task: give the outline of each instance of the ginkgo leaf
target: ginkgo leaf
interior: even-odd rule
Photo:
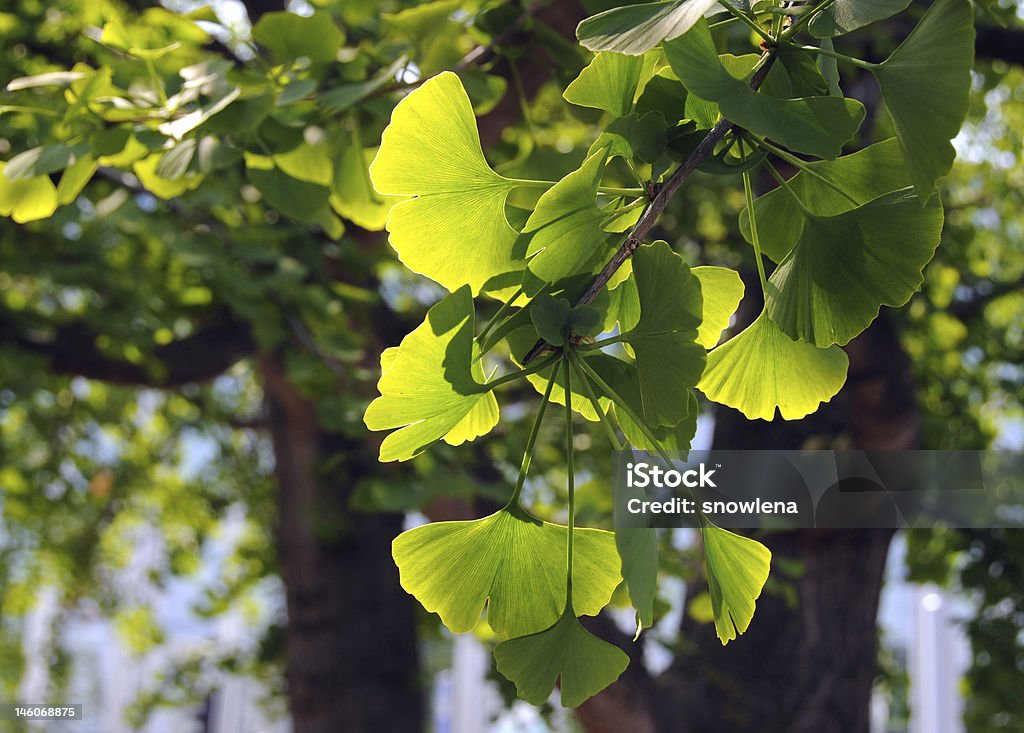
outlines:
[[[513,256],[512,248],[519,234],[506,220],[505,199],[518,182],[497,175],[484,159],[470,101],[457,75],[447,71],[430,79],[399,102],[395,108],[369,172],[375,188],[380,194],[416,197],[393,205],[388,221],[389,241],[408,268],[433,279],[453,292],[467,283],[475,296],[490,279],[521,269],[524,264]]]
[[[57,190],[48,176],[43,175],[28,179],[9,180],[4,173],[5,164],[0,161],[0,216],[10,216],[16,223],[24,223],[46,218],[53,214],[58,205]]]
[[[852,201],[841,193],[805,172],[799,172],[788,181],[789,186],[806,208],[815,215],[830,216],[843,213],[886,194],[909,186],[911,183],[897,139],[891,138],[832,161],[818,161],[807,163],[807,167],[834,184],[855,200]],[[790,192],[778,187],[753,201],[758,225],[759,242],[762,252],[778,263],[796,246],[804,227],[805,218],[802,210]],[[748,212],[745,208],[741,213],[739,221],[741,233],[747,241],[751,241]]]
[[[597,54],[591,62],[565,90],[563,96],[567,101],[578,106],[595,108],[607,111],[614,117],[623,117],[629,113],[633,104],[633,99],[640,77],[644,61],[640,56],[628,56],[620,53],[602,52]]]
[[[770,138],[794,150],[829,159],[839,156],[843,146],[859,128],[865,114],[864,106],[856,100],[823,96],[783,99],[756,92],[744,81],[736,78],[723,66],[706,22],[702,20],[681,37],[663,44],[665,55],[673,70],[691,94],[717,104],[722,115],[739,126]]]
[[[380,195],[374,189],[369,177],[368,166],[376,153],[375,149],[365,149],[355,145],[347,147],[335,166],[333,184],[329,201],[332,207],[338,214],[364,229],[378,231],[384,228],[391,208],[401,197]]]
[[[637,366],[608,355],[598,354],[586,357],[586,363],[616,395],[624,404],[614,401],[614,415],[627,441],[636,448],[653,452],[660,449],[686,453],[696,432],[698,409],[697,397],[688,389],[681,405],[673,411],[673,419],[677,420],[675,424],[670,426],[652,424],[643,418],[643,402]],[[636,423],[631,414],[644,421],[643,426]],[[604,391],[597,387],[596,392],[600,394]]]
[[[623,340],[628,342],[635,356],[643,409],[642,417],[649,426],[674,426],[687,415],[689,389],[696,385],[704,368],[706,350],[695,342],[702,319],[702,298],[700,284],[684,261],[663,240],[637,248],[632,258],[633,273],[630,280],[620,286],[628,289],[622,294],[623,304],[630,298],[629,292],[635,288],[638,316],[634,322],[629,315],[620,320]]]
[[[812,19],[808,27],[812,35],[819,38],[838,36],[894,15],[902,11],[910,4],[911,0],[836,0],[832,4],[827,6]]]
[[[615,533],[616,546],[622,563],[622,574],[632,604],[636,613],[637,635],[645,628],[650,628],[654,622],[654,605],[656,597],[659,560],[658,544],[656,531],[652,528],[636,527],[618,527]]]
[[[596,195],[607,156],[605,149],[591,155],[579,169],[570,173],[541,195],[523,230],[523,234],[531,234],[526,252],[528,270],[534,277],[524,279],[523,287],[528,296],[534,295],[547,285],[579,272],[589,262],[604,252],[607,239],[601,225],[608,215],[597,206]]]
[[[585,19],[579,23],[576,32],[577,38],[584,47],[592,51],[612,51],[624,54],[639,55],[657,46],[660,42],[680,36],[698,22],[718,0],[671,0],[663,2],[644,3],[613,8]]]
[[[967,114],[974,54],[974,32],[972,8],[968,0],[938,0],[928,10],[918,25],[884,63],[870,67],[878,82],[903,152],[910,175],[923,206],[930,198],[936,180],[950,171],[955,154],[951,140],[958,132]]]
[[[435,522],[404,532],[393,541],[393,555],[400,572],[400,584],[429,611],[438,614],[446,627],[454,633],[470,632],[478,624],[486,603],[487,622],[496,633],[507,638],[541,631],[556,621],[566,601],[566,527],[538,520],[515,504],[480,520]],[[608,602],[621,579],[613,532],[577,527],[574,534],[574,566],[573,605],[581,614],[596,615]]]
[[[57,188],[58,200],[59,205],[65,205],[72,202],[84,188],[99,166],[92,155],[82,155],[64,170]]]
[[[709,587],[717,635],[724,645],[746,631],[754,615],[756,602],[769,575],[772,553],[761,543],[720,528],[710,523],[706,523],[701,527]]]
[[[255,42],[271,50],[278,59],[291,60],[306,57],[315,62],[329,62],[335,60],[345,36],[335,23],[329,13],[320,11],[304,17],[290,12],[271,12],[263,14],[253,28],[252,35]]]
[[[707,349],[713,349],[718,343],[722,333],[729,325],[731,319],[743,297],[744,287],[742,280],[736,271],[728,268],[704,266],[692,268],[691,272],[701,284],[702,302],[702,319],[696,339],[697,343]]]
[[[543,631],[503,642],[496,647],[494,653],[496,668],[501,674],[514,683],[521,698],[535,705],[541,705],[546,702],[560,678],[561,702],[564,707],[574,708],[616,681],[629,664],[629,658],[622,650],[588,632],[570,610],[566,611],[554,625]]]
[[[784,420],[798,420],[814,412],[837,393],[845,382],[848,365],[847,355],[837,345],[824,349],[790,338],[763,312],[754,322],[739,334],[709,353],[707,365],[698,387],[710,400],[737,409],[749,419],[774,420],[777,409]]]
[[[273,207],[285,215],[301,220],[315,220],[327,205],[330,193],[328,188],[322,185],[293,177],[279,168],[271,157],[261,156],[246,152],[245,157],[247,176],[250,181],[262,194],[268,206]]]
[[[364,415],[364,422],[370,430],[397,430],[386,437],[380,448],[380,461],[408,460],[421,452],[432,443],[442,438],[454,445],[473,439],[489,431],[499,421],[496,399],[479,380],[483,376],[480,362],[473,363],[474,309],[468,287],[463,287],[430,308],[424,322],[404,338],[397,350],[386,352],[382,359],[382,375],[378,383],[379,397],[370,404]]]
[[[766,311],[773,321],[788,335],[822,347],[834,344],[844,345],[864,330],[877,316],[882,305],[903,306],[923,282],[923,268],[931,259],[941,238],[943,212],[938,197],[934,195],[922,209],[911,189],[904,189],[878,198],[856,209],[830,217],[807,216],[797,244],[770,277],[766,294]]]

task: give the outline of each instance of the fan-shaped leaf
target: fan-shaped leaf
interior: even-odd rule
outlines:
[[[532,296],[549,284],[579,272],[585,265],[604,251],[607,238],[601,226],[608,214],[597,207],[596,195],[607,156],[605,149],[591,155],[578,170],[571,172],[543,194],[538,201],[523,230],[524,234],[532,234],[527,247],[528,269],[533,276],[525,278],[523,286],[527,294]]]
[[[949,171],[955,156],[951,140],[958,132],[967,112],[974,52],[974,31],[971,4],[965,0],[938,0],[927,11],[919,24],[885,62],[872,68],[880,86],[912,179],[922,205],[926,204],[933,191],[935,181]]]
[[[567,609],[557,623],[541,632],[503,642],[496,647],[494,653],[497,670],[515,684],[520,697],[535,705],[542,705],[550,696],[557,681],[561,679],[561,701],[563,706],[571,708],[576,707],[617,680],[629,663],[629,657],[617,647],[594,636],[583,627],[573,613]]]
[[[700,284],[684,261],[663,241],[637,248],[632,258],[633,272],[630,280],[620,286],[628,289],[621,297],[626,301],[630,289],[635,288],[638,316],[634,322],[628,315],[621,323],[624,339],[629,343],[635,355],[642,403],[642,417],[649,426],[674,426],[688,414],[689,389],[696,385],[704,368],[705,350],[696,341],[702,318],[702,300]]]
[[[614,117],[623,117],[630,112],[643,66],[643,59],[638,56],[629,56],[617,53],[603,52],[597,54],[591,62],[565,90],[563,96],[566,100],[575,105],[600,109],[607,111]]]
[[[848,361],[845,353],[837,346],[822,349],[790,338],[763,312],[752,324],[739,334],[709,353],[707,366],[698,387],[711,400],[737,409],[750,419],[774,420],[777,408],[784,420],[797,420],[815,411],[820,404],[831,399],[845,383]]]
[[[696,276],[701,285],[702,301],[702,318],[696,341],[706,349],[713,349],[718,343],[722,333],[729,325],[731,318],[743,297],[744,287],[742,280],[736,271],[727,268],[705,266],[692,268],[691,273]]]
[[[834,344],[845,344],[865,329],[876,317],[882,305],[900,306],[905,304],[923,281],[922,269],[933,256],[940,239],[943,219],[941,204],[936,195],[922,208],[909,188],[880,197],[859,208],[831,217],[808,216],[796,246],[770,277],[765,309],[774,322],[788,335],[822,347]]]
[[[453,633],[470,632],[479,622],[486,603],[488,624],[502,637],[512,637],[544,630],[557,620],[566,600],[566,527],[537,520],[515,504],[480,520],[431,523],[400,534],[392,545],[403,588],[418,599],[427,610],[438,614]],[[574,537],[574,566],[573,605],[581,614],[596,615],[608,603],[621,578],[612,532],[577,527]]]
[[[315,62],[333,62],[345,38],[328,13],[318,12],[306,17],[289,12],[270,12],[261,16],[252,31],[253,41],[272,51],[277,58],[283,60],[292,60],[302,57],[306,57]]]
[[[58,203],[57,190],[48,176],[43,175],[28,179],[22,179],[15,181],[8,180],[4,172],[5,164],[0,162],[0,215],[9,216],[16,222],[24,223],[49,217],[56,210]]]
[[[838,156],[843,146],[859,128],[865,113],[863,105],[854,100],[831,97],[807,97],[796,99],[782,99],[756,92],[745,82],[732,76],[721,62],[706,22],[700,21],[684,35],[663,44],[666,57],[673,70],[691,94],[717,104],[722,115],[740,126],[773,139],[791,149],[828,159]]]
[[[669,1],[630,5],[610,9],[581,21],[577,28],[576,35],[582,45],[592,51],[611,51],[632,55],[640,55],[653,48],[664,40],[679,37],[698,22],[717,0],[673,0]]]
[[[819,38],[838,36],[894,15],[902,11],[909,5],[911,0],[836,0],[817,15],[808,26],[811,34]]]
[[[399,347],[382,355],[382,376],[377,385],[381,395],[370,404],[363,418],[370,430],[397,430],[385,438],[380,449],[380,461],[409,460],[441,437],[454,445],[473,439],[489,431],[498,422],[498,408],[495,398],[481,382],[483,375],[479,361],[473,362],[474,309],[468,287],[463,287],[432,307],[423,323],[405,337]]]
[[[911,182],[897,140],[890,138],[849,155],[830,161],[819,161],[808,163],[808,167],[843,190],[859,204],[864,204],[886,194],[909,186]],[[761,251],[779,263],[795,246],[804,228],[805,216],[790,193],[780,187],[754,200]],[[855,204],[839,192],[804,172],[800,172],[788,181],[790,187],[809,211],[820,216],[833,216],[856,208]],[[741,232],[747,241],[751,241],[748,213],[744,208],[739,219]]]
[[[724,645],[746,631],[754,614],[756,602],[769,575],[771,554],[767,547],[752,539],[738,535],[708,523],[702,527],[707,573],[717,635]]]
[[[403,99],[395,108],[369,173],[379,194],[415,196],[392,207],[387,225],[392,245],[405,265],[454,291],[468,283],[475,295],[494,277],[521,269],[524,263],[514,258],[511,250],[519,233],[509,225],[504,210],[507,194],[518,184],[495,173],[484,159],[470,102],[458,76],[448,71],[433,77]]]

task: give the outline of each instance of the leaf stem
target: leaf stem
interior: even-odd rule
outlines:
[[[592,302],[623,263],[630,258],[646,237],[673,197],[699,166],[714,150],[717,145],[733,127],[733,123],[724,117],[708,133],[689,156],[661,186],[637,222],[616,251],[577,301],[575,305],[584,305]],[[760,87],[771,68],[776,57],[773,49],[769,49],[761,58],[749,83],[754,90]],[[524,365],[552,347],[540,339],[524,358]]]
[[[767,278],[765,273],[756,220],[756,216],[749,171],[743,171],[742,176],[747,209],[751,233],[751,238],[759,277],[762,289],[762,294],[767,294]],[[741,154],[745,151],[741,140],[740,144]]]
[[[521,285],[511,298],[501,304],[499,308],[486,324],[480,333],[477,337],[477,343],[483,344],[486,336],[505,314],[513,307],[513,303],[524,293]]]
[[[552,373],[529,435],[520,470],[513,492],[506,506],[511,506],[519,501],[533,455],[539,431],[557,375],[557,367]]]
[[[630,188],[626,188],[603,186],[598,186],[598,193],[627,196],[641,196],[645,194],[644,189],[636,187]]]
[[[569,359],[563,359],[565,386],[565,413],[566,435],[567,479],[568,502],[567,533],[566,608],[574,613],[572,606],[573,566],[574,546],[575,510],[574,451],[571,374]]]
[[[628,334],[618,334],[618,335],[599,340],[592,343],[581,343],[576,346],[581,350],[586,351],[598,350],[606,346],[607,346],[628,341]]]
[[[834,4],[835,0],[825,0],[814,8],[800,17],[787,29],[782,32],[779,37],[779,41],[787,41],[797,33],[816,16],[829,7]]]
[[[791,197],[804,214],[808,216],[815,216],[804,203],[796,192],[789,183],[767,159],[761,162],[772,176],[778,183]]]
[[[840,186],[814,169],[805,161],[760,137],[750,136],[758,145],[810,176],[820,181],[858,207],[862,204]]]
[[[853,65],[866,70],[872,71],[878,64],[869,62],[830,50],[811,45],[800,45],[795,47],[813,53],[827,56]]]
[[[569,359],[576,370],[589,400],[598,416],[604,430],[614,450],[622,450],[622,445],[619,441],[609,417],[603,410],[590,382],[577,363],[580,358],[574,351],[570,350],[568,354]]]
[[[764,29],[753,19],[740,10],[724,0],[719,3],[731,14],[738,20],[739,20],[749,27],[763,39],[770,44],[775,44],[775,39],[769,32]]]
[[[559,359],[561,355],[558,351],[551,355],[551,356],[528,367],[522,369],[502,376],[484,385],[490,390],[492,390],[507,383],[521,379],[544,369],[551,365]]]

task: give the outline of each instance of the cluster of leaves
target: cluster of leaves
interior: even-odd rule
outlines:
[[[875,64],[836,53],[831,39],[904,10],[906,0],[829,0],[790,7],[774,1],[729,3],[720,13],[709,0],[673,0],[611,9],[580,24],[579,41],[597,55],[564,92],[565,101],[609,116],[581,166],[557,181],[505,177],[487,164],[474,120],[504,92],[501,78],[471,71],[447,72],[479,38],[480,30],[456,18],[456,3],[441,0],[374,19],[372,3],[346,4],[347,26],[387,25],[400,45],[347,37],[327,14],[266,13],[252,33],[273,62],[261,70],[197,53],[206,13],[188,19],[154,9],[133,25],[106,11],[96,11],[101,63],[40,72],[11,82],[4,112],[46,127],[36,137],[53,141],[17,153],[0,170],[0,213],[22,223],[59,215],[109,180],[179,205],[205,195],[206,232],[230,231],[224,252],[184,248],[170,260],[201,258],[210,282],[232,311],[246,317],[264,348],[284,341],[280,305],[317,318],[316,340],[344,358],[359,337],[332,329],[329,293],[305,286],[300,301],[279,303],[287,287],[313,278],[323,259],[280,257],[280,249],[306,242],[253,242],[281,214],[317,235],[338,240],[347,226],[387,230],[401,262],[449,291],[399,346],[381,354],[380,397],[365,411],[368,428],[393,431],[381,444],[381,460],[409,460],[440,439],[456,445],[488,433],[500,420],[496,389],[524,377],[543,396],[516,486],[503,510],[478,522],[430,524],[400,536],[393,549],[405,587],[455,632],[474,628],[483,610],[498,636],[497,665],[527,700],[543,702],[561,677],[563,702],[574,706],[612,682],[625,667],[625,655],[590,636],[576,617],[599,613],[623,578],[642,628],[652,623],[658,560],[654,533],[575,529],[571,416],[600,424],[611,442],[663,454],[687,449],[696,429],[697,390],[756,419],[800,419],[834,396],[846,378],[845,344],[868,326],[882,306],[907,303],[938,243],[943,211],[932,189],[953,161],[950,142],[966,110],[972,52],[971,8],[966,0],[939,0],[889,59]],[[663,242],[640,244],[673,190],[693,171],[741,178],[748,205],[738,225],[756,253],[765,308],[750,327],[718,345],[744,292],[737,273],[721,267],[691,267]],[[702,534],[714,621],[723,644],[748,628],[771,558],[762,545],[704,522]],[[522,491],[547,403],[566,405],[570,485],[567,527],[538,521],[522,506]],[[836,61],[868,70],[877,78],[895,128],[896,138],[842,157],[865,115],[861,104],[842,95]],[[764,53],[720,54],[715,40],[722,27],[748,25]],[[759,168],[778,178],[781,189],[754,200],[750,173]],[[424,81],[392,109],[392,94],[417,84],[402,54],[409,53]],[[482,329],[476,329],[476,297],[498,310]],[[148,353],[130,341],[119,356],[144,363]],[[801,170],[787,182],[776,172],[774,157]],[[374,121],[392,117],[377,150]],[[235,258],[262,276],[240,278]],[[769,277],[763,268],[762,253],[778,264]],[[495,378],[490,364],[512,366]],[[363,297],[347,286],[343,298]]]
[[[481,521],[435,523],[406,532],[393,544],[403,586],[456,633],[474,628],[486,606],[487,622],[502,641],[495,650],[497,667],[530,702],[544,702],[560,677],[563,703],[574,707],[615,680],[625,667],[626,655],[590,636],[575,618],[599,612],[622,577],[638,616],[638,629],[651,624],[658,559],[653,534],[574,529],[572,448],[573,413],[601,425],[614,448],[621,433],[632,446],[670,459],[666,451],[687,451],[697,423],[696,390],[755,419],[800,419],[834,396],[845,381],[847,360],[841,348],[868,327],[883,306],[902,306],[915,294],[938,244],[943,220],[935,183],[953,164],[952,139],[966,114],[973,52],[973,13],[966,0],[937,1],[889,58],[876,64],[836,53],[830,39],[901,11],[907,2],[825,2],[788,9],[765,1],[704,19],[714,2],[679,0],[612,9],[581,23],[578,38],[597,55],[563,94],[568,103],[605,110],[611,118],[580,167],[557,182],[509,178],[494,172],[483,156],[469,97],[457,75],[442,72],[398,103],[369,172],[381,195],[403,197],[391,207],[387,225],[392,245],[405,265],[450,291],[412,334],[382,355],[379,396],[365,412],[371,430],[394,430],[381,444],[381,461],[409,460],[440,439],[455,446],[489,432],[500,421],[496,389],[524,378],[543,395],[517,483],[505,508]],[[639,243],[665,205],[659,190],[675,188],[693,170],[741,177],[747,201],[739,227],[756,254],[765,309],[751,326],[719,346],[719,339],[744,294],[739,276],[726,268],[691,267],[663,242]],[[701,531],[715,625],[724,644],[748,628],[771,556],[761,544],[719,529],[703,517]],[[568,527],[534,519],[520,503],[535,439],[549,401],[565,405],[569,483]],[[863,106],[840,91],[836,60],[869,70],[878,81],[897,135],[851,155],[840,155],[863,121]],[[734,22],[745,22],[763,41],[763,54],[719,55],[713,29]],[[754,200],[749,172],[764,167],[780,188]],[[500,302],[494,316],[478,331],[474,297],[482,295]],[[636,178],[636,189],[607,184],[619,164]],[[789,181],[774,168],[772,156],[800,169]],[[487,376],[487,360],[513,365],[505,374]],[[804,46],[798,39],[806,30],[821,44]],[[768,277],[762,253],[778,265]]]

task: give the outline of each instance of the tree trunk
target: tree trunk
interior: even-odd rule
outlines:
[[[295,733],[377,733],[381,731],[418,731],[424,728],[424,705],[419,676],[415,611],[411,598],[401,589],[390,551],[391,540],[403,529],[401,514],[355,514],[348,505],[358,483],[379,469],[371,448],[318,428],[314,406],[287,383],[282,365],[267,358],[260,364],[265,384],[275,456],[279,498],[278,538],[280,570],[287,592],[286,678]]]

